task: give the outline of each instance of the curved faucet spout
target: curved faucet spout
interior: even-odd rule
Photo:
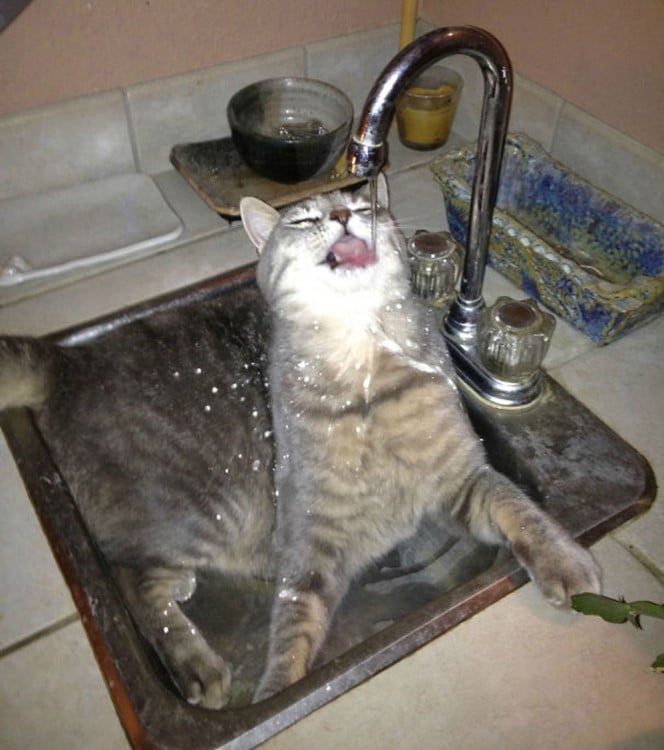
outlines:
[[[347,164],[350,173],[363,177],[374,177],[384,165],[387,157],[386,139],[398,96],[422,70],[437,61],[455,54],[467,55],[476,60],[482,71],[484,82],[484,95],[470,213],[466,259],[459,292],[446,321],[446,332],[461,343],[474,342],[477,318],[483,305],[481,292],[493,211],[497,194],[499,175],[511,103],[512,71],[508,55],[498,40],[486,31],[473,27],[448,27],[435,30],[420,37],[400,51],[385,68],[370,91],[359,122],[358,128],[348,147]]]

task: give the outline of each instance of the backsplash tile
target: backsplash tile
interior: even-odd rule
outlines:
[[[372,84],[385,66],[398,51],[399,32],[397,26],[391,25],[370,31],[356,33],[311,44],[306,46],[306,69],[308,77],[320,79],[337,86],[348,95],[353,104],[357,117],[360,113]]]
[[[508,128],[510,132],[525,132],[540,143],[545,149],[549,149],[553,141],[554,134],[563,100],[552,92],[518,74],[514,74],[513,94],[510,119]],[[484,82],[480,67],[474,60],[466,56],[456,55],[442,61],[442,64],[456,71],[462,78],[464,83],[453,127],[454,131],[464,139],[473,141],[477,138],[484,94]]]
[[[558,120],[563,104],[563,100],[552,92],[522,76],[515,74],[512,106],[509,127],[509,132],[524,132],[539,143],[547,152],[551,149]]]
[[[149,174],[154,174],[170,168],[169,154],[173,145],[184,142],[193,142],[231,135],[226,116],[226,106],[232,95],[242,87],[260,79],[283,76],[304,76],[304,49],[299,47],[277,53],[265,55],[130,87],[127,91],[129,114],[140,170]]]
[[[465,140],[473,141],[477,138],[483,98],[483,78],[478,64],[469,57],[462,55],[455,55],[442,60],[440,64],[453,70],[459,74],[463,81],[463,85],[452,127],[454,132]]]
[[[135,171],[135,167],[123,99],[121,92],[115,91],[73,100],[60,104],[27,111],[0,120],[0,199],[44,191],[119,174]]]
[[[569,103],[565,103],[561,112],[551,152],[555,158],[573,167],[574,171],[598,186],[659,221],[664,223],[664,163],[661,155],[617,131]]]
[[[398,25],[391,25],[185,74],[14,115],[0,120],[0,199],[50,189],[137,170],[153,175],[172,169],[168,157],[173,144],[229,135],[225,112],[228,99],[240,87],[261,78],[285,75],[306,75],[329,81],[348,93],[358,115],[372,84],[398,48]],[[664,158],[600,122],[541,86],[516,73],[510,131],[527,133],[563,162],[572,165],[581,175],[659,220],[664,220]],[[464,78],[464,88],[453,127],[456,136],[471,141],[477,137],[484,87],[479,65],[467,56],[455,55],[443,61]],[[419,36],[434,28],[420,19],[416,28]]]

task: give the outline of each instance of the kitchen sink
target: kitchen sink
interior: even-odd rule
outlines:
[[[234,685],[230,707],[214,712],[190,706],[177,695],[157,657],[135,629],[102,557],[79,515],[75,501],[28,409],[16,409],[0,416],[0,423],[55,556],[69,586],[124,729],[134,748],[250,748],[432,640],[525,583],[528,576],[509,553],[457,536],[431,523],[366,572],[345,598],[325,648],[309,676],[267,700],[252,706],[249,699],[261,671],[266,644],[272,588],[268,582],[239,583],[219,576],[202,575],[195,596],[183,607],[216,649],[233,665]],[[487,404],[462,387],[467,409],[494,465],[523,487],[582,542],[588,545],[633,516],[646,511],[655,496],[654,476],[643,458],[546,374],[541,395],[535,403],[525,408],[501,409]],[[53,335],[59,342],[90,344],[109,331],[164,309],[210,301],[227,306],[263,305],[255,280],[254,264],[178,292]]]

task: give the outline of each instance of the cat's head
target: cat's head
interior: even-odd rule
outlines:
[[[377,182],[378,207],[376,214],[375,248],[372,237],[372,202],[369,187],[318,195],[288,207],[281,213],[256,198],[244,198],[239,205],[244,227],[260,256],[257,273],[259,286],[271,307],[286,317],[309,311],[312,316],[359,315],[371,313],[391,300],[405,296],[408,284],[402,258],[403,238],[387,209],[388,201],[387,182],[381,174]]]

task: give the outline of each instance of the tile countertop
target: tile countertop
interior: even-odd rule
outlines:
[[[327,749],[404,750],[411,748],[630,748],[664,748],[664,676],[652,673],[647,666],[664,647],[664,623],[644,620],[644,631],[554,610],[544,603],[530,583],[265,743],[269,750]],[[0,526],[0,747],[9,750],[28,748],[122,750],[128,747],[70,596],[57,569],[5,443],[0,436],[0,478],[4,521]],[[42,334],[114,310],[254,260],[254,253],[239,225],[230,226],[208,211],[176,173],[158,175],[156,182],[185,224],[187,242],[169,251],[0,309],[0,332]],[[550,373],[647,457],[661,483],[664,475],[664,397],[660,382],[664,363],[664,316],[602,350],[560,320],[546,362]],[[659,497],[649,513],[610,534],[592,548],[603,569],[606,594],[664,601],[664,501]],[[433,155],[410,152],[395,146],[389,175],[393,210],[407,235],[419,228],[442,229],[446,226],[442,197],[424,165]],[[485,288],[488,303],[503,293],[519,298],[523,294],[489,268]]]

